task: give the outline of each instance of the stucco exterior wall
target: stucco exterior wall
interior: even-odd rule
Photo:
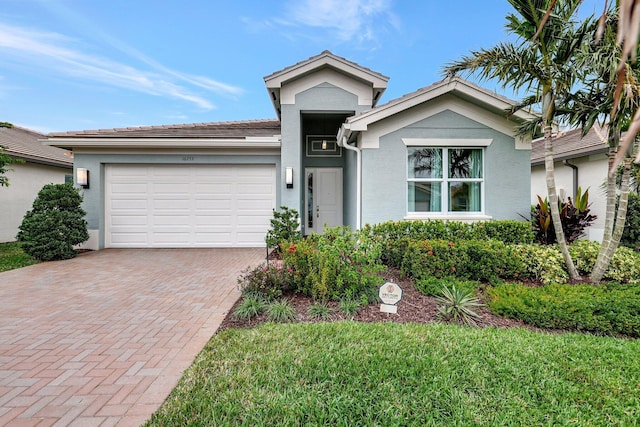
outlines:
[[[33,201],[44,185],[52,183],[57,184],[65,182],[65,175],[72,175],[72,169],[26,162],[22,164],[15,164],[10,166],[11,171],[6,174],[10,182],[10,187],[0,187],[0,242],[7,242],[14,241],[20,225],[26,212],[32,208]]]
[[[401,138],[462,139],[492,139],[492,144],[485,148],[484,163],[484,216],[494,219],[521,219],[517,213],[527,213],[529,209],[530,171],[530,150],[516,150],[514,138],[451,111],[444,111],[382,136],[379,141],[379,148],[363,149],[363,176],[362,199],[363,223],[375,223],[391,220],[400,220],[407,217],[407,149]]]
[[[363,92],[363,85],[355,81],[340,81],[342,87],[335,86],[326,81],[316,86],[306,89],[292,97],[287,91],[287,86],[283,87],[283,99],[295,99],[295,104],[282,104],[281,119],[281,139],[282,176],[281,182],[284,182],[284,168],[293,166],[295,186],[292,190],[281,184],[282,204],[303,212],[304,191],[303,148],[301,121],[301,114],[306,113],[338,113],[342,112],[359,113],[369,108],[369,106],[359,104],[359,97],[355,94]],[[355,172],[343,170],[343,181],[345,190],[343,194],[344,200],[343,207],[345,214],[345,218],[349,218],[346,223],[350,225],[351,220],[355,226],[355,213],[351,213],[350,209],[355,211],[355,202],[347,199],[347,194],[355,194]],[[322,165],[334,165],[335,161],[321,161]],[[345,169],[351,166],[355,167],[355,161],[351,162],[347,161]],[[293,88],[305,87],[304,85],[296,84]],[[331,78],[332,74],[328,74],[326,78]],[[342,158],[338,162],[343,163]]]
[[[578,167],[578,186],[582,188],[583,193],[588,187],[591,206],[591,213],[598,217],[587,230],[586,239],[602,241],[606,210],[606,193],[601,187],[606,180],[607,172],[607,158],[605,153],[573,159],[569,162]],[[573,169],[560,162],[554,162],[554,169],[558,194],[564,197],[564,201],[569,196],[573,197]],[[537,194],[543,198],[547,197],[547,191],[544,164],[531,167],[531,204],[537,204]]]
[[[254,154],[247,154],[243,155],[220,152],[188,152],[176,154],[158,154],[151,151],[128,154],[111,154],[76,151],[74,155],[74,161],[75,167],[87,168],[90,172],[90,188],[81,190],[84,197],[83,206],[87,213],[87,219],[90,239],[85,246],[90,249],[103,249],[105,244],[105,184],[104,180],[105,172],[105,166],[111,164],[147,164],[170,165],[242,164],[265,164],[276,165],[276,176],[284,175],[281,165],[280,158],[276,153]],[[282,197],[279,186],[277,186],[278,191],[276,195],[276,206],[282,205]]]

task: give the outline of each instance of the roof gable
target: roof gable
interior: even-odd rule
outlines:
[[[372,93],[372,107],[378,101],[386,88],[389,77],[383,75],[370,69],[338,56],[327,50],[317,55],[263,77],[272,102],[279,116],[281,111],[280,102],[280,91],[282,86],[323,69],[328,68],[334,70],[371,87]]]
[[[516,135],[514,125],[509,120],[529,120],[535,118],[535,115],[526,111],[518,111],[509,119],[504,112],[516,104],[514,101],[485,89],[459,77],[448,78],[393,100],[347,119],[338,133],[339,142],[345,137],[350,140],[353,135],[361,133],[372,147],[376,145],[377,135],[367,135],[367,131],[371,128],[381,128],[380,124],[387,119],[397,117],[394,126],[383,126],[385,132],[401,127],[409,125],[424,116],[429,116],[444,111],[449,110],[470,118],[480,123],[516,138],[516,148],[521,149],[530,149],[530,138]]]
[[[462,99],[497,113],[503,113],[507,109],[515,105],[514,101],[487,90],[457,76],[452,78],[448,78],[395,99],[355,116],[349,118],[347,122],[351,130],[366,130],[368,125],[399,113],[413,107],[430,101],[446,94],[452,94]],[[513,115],[520,120],[532,119],[536,116],[526,111],[520,110]]]

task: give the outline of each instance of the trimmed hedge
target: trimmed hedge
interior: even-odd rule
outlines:
[[[362,232],[381,244],[382,255],[382,261],[389,266],[400,268],[409,242],[421,240],[441,240],[455,242],[474,240],[482,241],[495,240],[505,243],[518,244],[532,243],[534,235],[529,222],[510,220],[501,220],[469,223],[458,221],[426,220],[424,221],[390,221],[374,225],[365,225]]]
[[[622,285],[612,282],[602,286],[554,284],[541,287],[532,287],[516,284],[505,284],[488,288],[489,306],[492,312],[498,315],[521,320],[532,325],[545,328],[581,331],[607,335],[615,335],[620,334],[632,337],[640,337],[640,285]]]
[[[422,221],[390,221],[374,225],[366,224],[362,231],[377,240],[395,240],[405,238],[417,240],[448,240],[452,241],[469,240],[482,240],[493,239],[508,243],[532,243],[534,237],[530,222],[510,220],[500,220],[470,223],[458,221],[430,220]]]
[[[515,253],[512,245],[508,245],[496,240],[473,240],[453,242],[444,240],[432,240],[428,241],[409,241],[400,268],[401,274],[419,279],[427,277],[441,277],[454,276],[458,278],[492,282],[501,279],[516,279],[522,276],[524,268],[518,257]]]

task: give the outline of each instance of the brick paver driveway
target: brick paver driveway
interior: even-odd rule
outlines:
[[[32,426],[69,425],[87,426],[138,425],[145,421],[162,403],[196,355],[201,350],[239,296],[236,280],[238,273],[249,265],[257,265],[264,256],[264,249],[194,249],[124,250],[111,249],[83,254],[72,260],[45,263],[0,274],[0,425]]]

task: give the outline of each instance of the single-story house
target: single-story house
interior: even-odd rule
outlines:
[[[40,141],[45,135],[23,128],[16,126],[12,127],[0,127],[0,146],[4,146],[4,153],[24,161],[22,163],[10,165],[6,176],[9,180],[9,187],[0,187],[0,242],[7,242],[14,241],[25,214],[30,209],[38,193],[45,184],[72,182],[73,175],[73,157],[70,151],[42,144]]]
[[[326,51],[264,77],[267,91],[276,113],[277,119],[55,133],[47,136],[50,145],[74,149],[76,172],[89,172],[89,184],[84,190],[84,206],[92,238],[88,247],[262,247],[273,209],[283,205],[299,210],[303,234],[322,231],[325,226],[348,225],[355,229],[365,224],[392,220],[436,218],[461,220],[520,219],[518,213],[529,211],[531,141],[516,135],[516,122],[532,118],[526,111],[507,118],[504,112],[514,102],[460,78],[446,79],[378,106],[389,77]]]
[[[553,138],[554,169],[557,191],[560,198],[566,201],[569,197],[574,198],[579,187],[584,191],[589,189],[590,213],[598,217],[587,229],[585,239],[602,241],[606,211],[606,191],[602,186],[606,181],[608,170],[608,146],[606,142],[606,130],[602,130],[597,124],[583,138],[581,128],[560,133]],[[544,158],[544,139],[537,139],[532,142],[531,161],[531,204],[536,205],[538,194],[544,199],[547,195],[545,163]]]

